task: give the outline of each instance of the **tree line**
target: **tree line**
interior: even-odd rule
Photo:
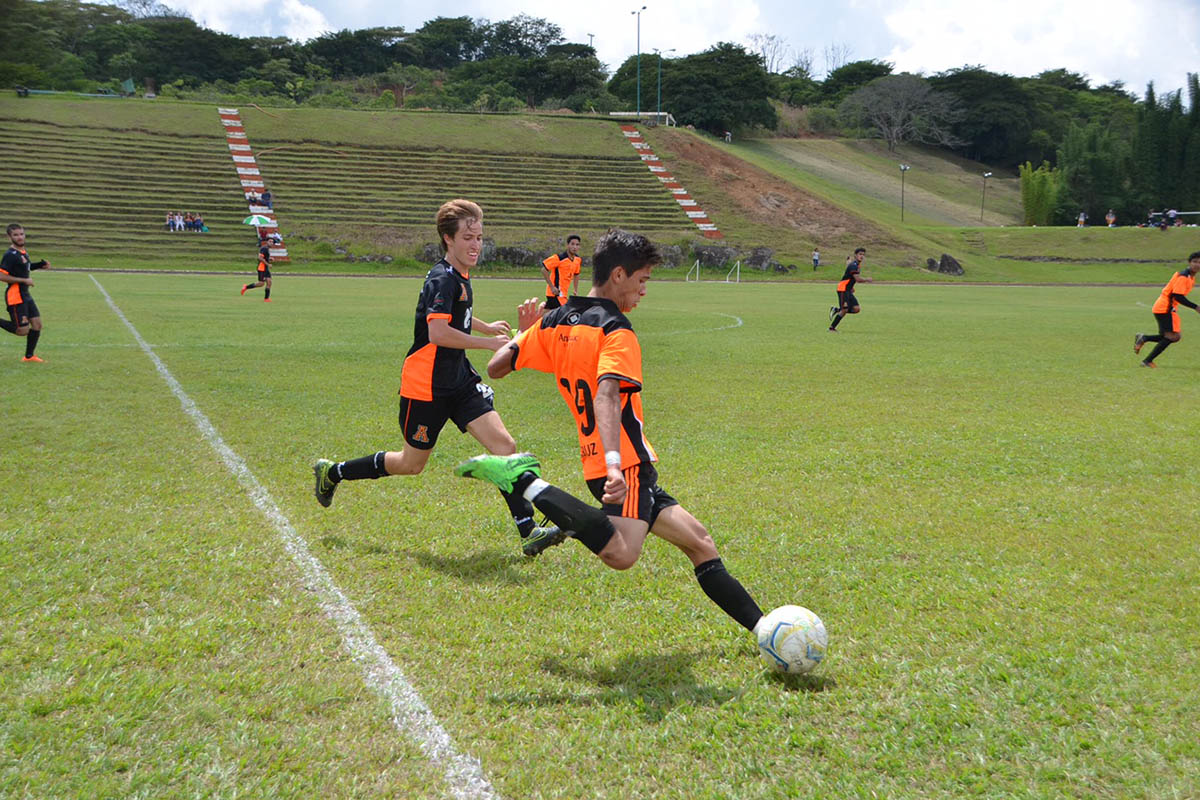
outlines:
[[[754,49],[725,41],[699,53],[673,58],[641,53],[640,110],[656,110],[660,88],[664,108],[679,122],[718,134],[729,131],[783,134],[811,133],[882,138],[891,150],[912,142],[938,146],[1028,178],[1026,212],[1030,224],[1067,223],[1082,209],[1098,220],[1112,207],[1125,222],[1161,207],[1200,209],[1200,88],[1190,75],[1186,107],[1181,91],[1156,96],[1152,85],[1140,99],[1118,82],[1092,88],[1086,77],[1060,68],[1020,78],[969,65],[931,75],[894,74],[892,64],[874,59],[851,61],[848,45],[825,48],[825,75],[816,76],[810,51],[789,52],[780,36],[763,34],[751,37]],[[124,81],[166,97],[283,105],[493,111],[566,108],[578,112],[633,110],[638,103],[638,56],[631,56],[610,75],[590,45],[567,42],[557,24],[523,14],[497,22],[466,17],[436,17],[412,32],[393,26],[330,32],[301,43],[282,37],[240,37],[213,31],[155,0],[119,0],[115,6],[67,0],[0,0],[0,85],[84,91],[118,90]]]

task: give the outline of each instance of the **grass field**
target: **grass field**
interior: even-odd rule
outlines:
[[[451,466],[480,448],[450,427],[422,476],[342,485],[330,510],[314,503],[309,465],[319,455],[345,459],[396,446],[396,390],[419,284],[415,280],[279,278],[268,306],[229,277],[40,272],[35,292],[46,322],[41,365],[21,364],[18,339],[0,337],[0,382],[9,401],[9,489],[0,501],[3,627],[0,640],[0,797],[293,797],[722,798],[997,797],[1163,798],[1200,795],[1200,672],[1194,635],[1200,623],[1192,410],[1200,400],[1200,321],[1184,311],[1184,336],[1153,371],[1136,368],[1131,334],[1148,328],[1154,289],[866,285],[862,313],[826,334],[829,286],[656,283],[632,318],[644,344],[647,433],[659,452],[663,485],[709,526],[726,562],[764,607],[800,602],[823,616],[831,635],[830,657],[815,676],[786,682],[767,673],[748,636],[703,597],[684,558],[657,540],[629,573],[609,572],[574,541],[525,561],[495,491],[451,476]],[[498,409],[521,446],[540,454],[550,480],[582,494],[572,424],[547,376],[518,374],[497,383]],[[428,735],[381,696],[371,648],[351,639],[311,566],[317,562],[465,759],[478,759],[482,783],[471,783],[428,752]],[[263,490],[248,494],[105,298],[106,294]],[[534,281],[477,280],[476,314],[506,318]],[[295,538],[258,507],[275,503]]]

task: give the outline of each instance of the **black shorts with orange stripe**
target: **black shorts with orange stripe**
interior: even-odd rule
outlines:
[[[434,447],[440,433],[447,421],[453,421],[462,433],[467,432],[467,425],[476,419],[494,410],[491,387],[480,382],[466,386],[454,395],[437,397],[429,401],[401,397],[399,415],[399,421],[406,443],[417,449],[428,450]]]
[[[623,502],[619,504],[605,504],[602,500],[606,477],[595,478],[587,481],[588,488],[597,500],[601,500],[603,511],[610,516],[643,520],[652,528],[658,515],[666,508],[679,504],[677,500],[657,484],[658,474],[653,464],[644,462],[623,470],[628,490]]]
[[[839,306],[841,308],[853,308],[858,306],[859,304],[855,295],[849,291],[840,291],[837,293]]]
[[[264,281],[272,277],[269,269],[264,266],[260,265],[257,271],[257,281]]]
[[[21,298],[23,302],[6,306],[12,322],[20,326],[27,325],[30,319],[40,317],[40,311],[37,306],[31,295],[22,292]]]

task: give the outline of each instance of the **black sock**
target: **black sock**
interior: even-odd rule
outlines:
[[[1159,335],[1142,335],[1143,342],[1160,342],[1164,341],[1163,336]]]
[[[599,554],[604,548],[615,533],[615,529],[603,510],[591,506],[560,489],[550,485],[534,498],[533,505],[563,531],[569,531],[594,553]],[[530,481],[525,481],[527,487]]]
[[[25,357],[30,358],[33,356],[39,339],[41,331],[32,329],[28,333],[26,339],[26,350]]]
[[[335,470],[338,476],[337,480],[348,480],[375,479],[389,475],[385,468],[385,451],[380,451],[372,455],[345,461],[338,464],[330,471],[332,479]]]
[[[0,319],[0,328],[11,333],[15,333],[16,329],[16,324],[9,320]]]
[[[742,626],[751,631],[763,615],[761,609],[737,579],[728,573],[721,560],[717,558],[696,566],[694,572],[704,593],[727,614]]]
[[[522,537],[527,537],[535,526],[533,516],[534,510],[532,506],[520,493],[509,493],[499,490],[508,507],[519,532]]]
[[[1172,343],[1166,339],[1158,342],[1148,357],[1143,360],[1146,362],[1151,362],[1163,352]]]
[[[265,288],[265,298],[268,299],[270,298],[271,289],[269,287]]]
[[[845,314],[839,312],[834,318],[830,326],[831,329],[836,329],[841,320],[844,318]]]

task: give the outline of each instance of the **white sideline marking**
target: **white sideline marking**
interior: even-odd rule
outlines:
[[[744,325],[744,321],[738,316],[722,312],[703,312],[713,314],[733,320],[731,324],[712,327],[697,328],[682,330],[675,330],[659,332],[647,332],[639,334],[639,338],[646,338],[658,336],[673,336],[685,334],[706,333],[737,328]],[[688,313],[678,309],[669,309],[659,308],[655,310]],[[715,280],[706,282],[717,283],[722,283],[723,281]]]
[[[324,612],[341,634],[344,646],[363,670],[366,684],[388,701],[394,726],[414,741],[432,763],[442,766],[452,795],[457,798],[499,798],[476,758],[458,753],[448,735],[431,711],[377,641],[372,632],[317,558],[312,555],[305,540],[294,528],[264,486],[258,481],[242,458],[228,446],[208,419],[193,401],[94,276],[89,275],[112,310],[126,326],[188,415],[256,505],[273,524],[286,550],[302,574],[306,587],[314,591]]]

